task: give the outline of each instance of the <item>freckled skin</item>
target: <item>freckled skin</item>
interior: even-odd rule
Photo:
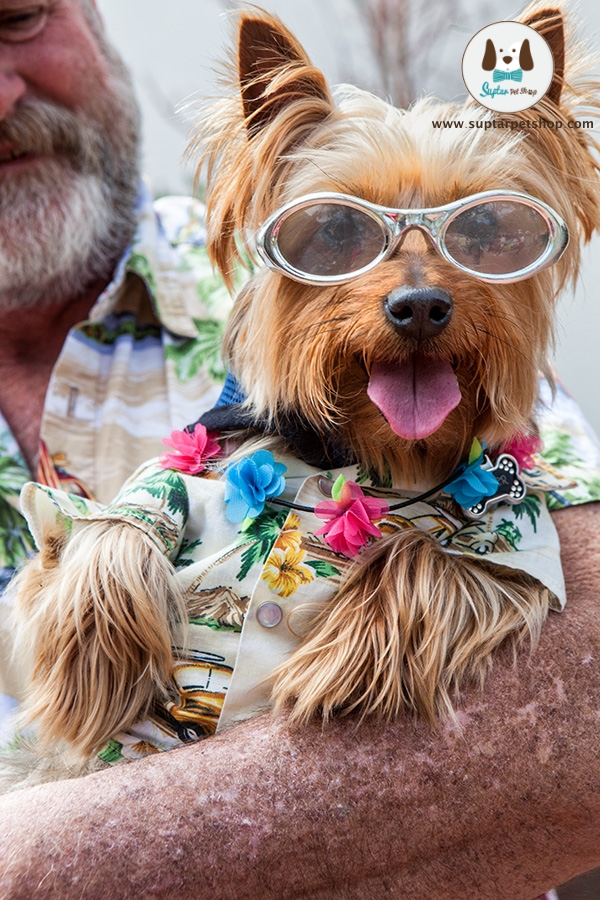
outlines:
[[[0,896],[5,900],[86,900],[159,898],[185,900],[292,900],[379,900],[384,897],[418,900],[526,900],[600,863],[598,824],[600,817],[600,677],[594,661],[600,659],[600,620],[597,614],[600,504],[561,511],[554,516],[561,537],[569,603],[564,614],[551,614],[532,661],[522,651],[515,668],[506,654],[499,653],[483,693],[469,689],[458,706],[462,732],[450,724],[436,732],[403,718],[389,726],[337,719],[323,732],[319,723],[290,732],[284,717],[266,715],[198,745],[74,781],[30,789],[0,798]]]
[[[80,4],[74,0],[32,0],[31,4],[0,2],[0,13],[13,9],[17,12],[38,6],[48,9],[47,25],[29,40],[14,41],[4,39],[4,32],[0,31],[0,119],[9,115],[22,97],[28,94],[51,100],[71,110],[87,112],[93,97],[101,93],[110,79],[110,69],[100,52]]]

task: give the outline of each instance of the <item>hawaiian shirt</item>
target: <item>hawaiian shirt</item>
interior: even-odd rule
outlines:
[[[205,246],[204,207],[188,197],[165,197],[153,205],[147,188],[142,184],[136,210],[138,223],[133,242],[119,263],[113,279],[94,305],[88,320],[70,330],[51,377],[42,421],[39,472],[29,472],[13,435],[0,414],[0,591],[32,546],[18,502],[20,488],[34,475],[38,481],[108,503],[129,475],[145,460],[159,453],[162,438],[174,428],[181,428],[211,407],[218,396],[225,373],[219,352],[224,324],[231,307],[230,297],[221,280],[213,274]]]
[[[291,509],[268,503],[258,516],[235,525],[226,518],[225,477],[213,468],[198,476],[163,468],[152,461],[141,467],[108,507],[48,487],[28,484],[22,494],[23,507],[38,545],[50,531],[79,529],[92,519],[112,519],[129,522],[146,533],[171,560],[187,600],[189,620],[185,650],[175,647],[173,667],[174,693],[167,702],[157,702],[149,718],[111,740],[99,755],[108,764],[132,759],[202,737],[254,715],[269,706],[269,673],[295,650],[304,629],[307,603],[312,610],[335,594],[354,561],[333,550],[317,532],[323,524],[313,508],[331,494],[331,486],[341,474],[389,504],[414,497],[414,502],[396,513],[390,510],[375,523],[383,535],[413,527],[429,533],[450,553],[464,554],[528,572],[550,590],[553,609],[562,610],[566,600],[558,537],[548,508],[600,499],[600,451],[571,398],[561,389],[552,407],[541,406],[539,417],[547,448],[521,476],[527,485],[527,497],[515,506],[502,502],[474,521],[444,492],[425,500],[401,485],[382,486],[358,465],[322,472],[290,454],[276,458],[285,468],[286,491],[279,498],[303,507]]]
[[[14,669],[6,671],[12,640],[7,629],[8,601],[5,589],[16,568],[35,547],[19,509],[19,492],[33,476],[43,483],[64,488],[75,495],[110,502],[126,479],[143,461],[159,453],[162,438],[211,407],[219,394],[225,373],[219,352],[225,322],[232,304],[221,279],[213,273],[205,248],[204,206],[188,197],[165,197],[153,204],[147,186],[141,185],[137,203],[137,227],[132,242],[116,268],[113,280],[98,298],[87,321],[78,324],[69,332],[49,383],[42,422],[38,473],[29,472],[14,436],[0,414],[0,730],[15,702],[12,696],[20,690]]]

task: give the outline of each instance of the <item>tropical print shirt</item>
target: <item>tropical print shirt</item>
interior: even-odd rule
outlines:
[[[33,545],[19,507],[19,491],[34,476],[39,482],[108,503],[134,469],[161,450],[161,439],[174,428],[181,428],[211,407],[218,396],[224,376],[220,353],[221,335],[232,302],[221,280],[213,274],[205,246],[204,211],[200,203],[185,197],[165,197],[153,204],[147,188],[142,184],[137,207],[138,226],[132,243],[119,263],[113,279],[91,310],[89,320],[79,324],[70,331],[51,377],[42,421],[39,472],[29,472],[13,434],[0,414],[0,592]]]
[[[173,695],[165,702],[157,702],[150,717],[126,734],[117,734],[99,754],[107,764],[133,759],[202,737],[259,712],[269,705],[268,674],[297,647],[307,603],[314,607],[333,596],[355,560],[333,550],[318,531],[323,524],[313,508],[330,496],[331,486],[340,475],[362,486],[369,495],[386,500],[390,506],[401,498],[414,501],[399,512],[386,511],[375,523],[382,535],[412,527],[427,532],[451,553],[463,554],[528,572],[551,590],[553,608],[560,610],[566,601],[558,537],[548,509],[600,499],[600,455],[598,444],[571,398],[560,388],[552,407],[543,402],[550,397],[545,388],[538,419],[547,447],[520,473],[528,489],[524,500],[514,506],[503,501],[474,522],[447,493],[423,500],[401,485],[381,484],[358,465],[322,472],[291,455],[277,457],[276,465],[285,467],[285,492],[278,497],[303,508],[288,509],[268,502],[258,515],[233,525],[226,515],[226,478],[218,461],[199,475],[164,468],[153,461],[141,467],[108,507],[51,488],[28,484],[23,493],[23,506],[38,544],[57,528],[72,532],[93,519],[125,520],[145,532],[171,560],[187,600],[189,620],[186,648],[174,648]]]

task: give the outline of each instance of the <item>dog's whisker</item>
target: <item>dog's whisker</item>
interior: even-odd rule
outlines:
[[[511,350],[516,353],[537,372],[538,368],[537,364],[532,361],[532,360],[516,347],[515,347],[513,343],[507,340],[502,338],[497,334],[475,325],[476,330],[480,333],[485,334],[490,337],[507,346]]]
[[[345,193],[347,190],[347,185],[340,181],[333,175],[325,171],[322,166],[318,164],[316,160],[310,159],[311,165],[318,169],[325,177],[327,181],[327,183],[335,185],[339,189],[341,193]]]
[[[317,333],[319,336],[327,334],[335,334],[339,332],[341,328],[337,328],[323,329],[318,331]],[[300,331],[298,334],[299,337],[305,337],[305,332]]]
[[[307,336],[313,330],[319,333],[322,326],[337,322],[342,323],[351,319],[351,316],[338,316],[312,323],[307,326],[298,333],[303,336]],[[340,329],[332,329],[332,331],[338,330]]]
[[[528,335],[528,330],[518,321],[520,320],[515,319],[510,316],[503,315],[497,312],[490,311],[489,310],[487,314],[488,318],[492,318],[507,322],[522,333],[524,335]]]

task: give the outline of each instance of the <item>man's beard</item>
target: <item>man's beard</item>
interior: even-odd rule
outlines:
[[[116,263],[129,243],[135,227],[135,204],[139,178],[138,153],[139,131],[139,113],[127,71],[110,48],[103,48],[111,62],[112,84],[103,94],[91,100],[87,111],[77,114],[55,104],[34,98],[21,100],[13,115],[0,123],[0,144],[9,141],[18,151],[42,155],[40,162],[0,177],[0,310],[46,306],[78,297],[95,282],[110,279]]]

